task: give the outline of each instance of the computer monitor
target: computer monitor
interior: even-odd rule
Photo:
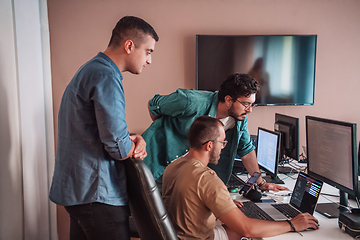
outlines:
[[[299,160],[299,119],[294,117],[289,116],[277,113],[275,113],[275,119],[274,130],[281,133],[281,153],[280,162],[288,162],[289,159]]]
[[[346,210],[343,206],[347,206],[348,194],[355,196],[357,195],[358,179],[358,159],[357,155],[356,124],[310,116],[306,116],[306,135],[307,157],[308,161],[307,166],[309,174],[340,190],[340,203],[323,203],[317,205],[316,211],[331,219],[339,216],[340,211]]]
[[[283,184],[284,182],[278,178],[277,174],[278,172],[278,166],[280,150],[281,136],[279,132],[272,131],[264,128],[258,127],[257,144],[257,158],[260,168],[264,170],[267,176],[263,178],[265,178],[267,182],[271,182],[279,184]]]

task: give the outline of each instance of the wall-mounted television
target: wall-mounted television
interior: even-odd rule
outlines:
[[[314,99],[317,35],[196,35],[196,88],[200,90],[217,91],[224,80],[230,75],[236,73],[248,73],[260,83],[261,89],[256,98],[256,103],[263,106],[268,105],[314,105]]]

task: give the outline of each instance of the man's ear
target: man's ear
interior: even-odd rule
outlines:
[[[230,95],[226,95],[224,99],[225,101],[226,106],[229,107],[232,105],[233,101],[232,97]]]
[[[213,147],[213,142],[209,141],[207,143],[203,145],[205,151],[209,151],[210,152]]]
[[[128,39],[130,40],[126,40],[124,43],[124,45],[125,51],[128,53],[126,54],[130,54],[130,53],[133,49],[135,46],[132,40]]]

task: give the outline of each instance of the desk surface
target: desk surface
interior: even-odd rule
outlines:
[[[343,232],[338,226],[338,218],[329,219],[315,211],[314,216],[319,220],[320,228],[317,230],[309,230],[301,232],[303,236],[303,238],[300,234],[292,232],[286,233],[275,237],[265,238],[270,240],[287,240],[291,238],[291,240],[302,239],[314,239],[318,240],[329,239],[353,239],[351,236]],[[295,184],[297,174],[292,175],[291,178],[281,174],[280,173],[279,178],[285,182],[285,186],[292,190]],[[338,195],[338,190],[329,185],[324,184],[321,193],[324,193]],[[320,195],[318,203],[324,203],[332,201],[337,202],[339,201],[339,198]],[[244,201],[244,198],[237,193],[232,193],[233,198],[240,201]],[[289,202],[290,197],[283,198],[281,197],[274,200],[283,200],[283,202]],[[356,207],[356,202],[352,200],[348,200],[351,207]],[[272,192],[273,193],[278,195],[279,193],[274,192],[270,191],[270,196]],[[285,192],[288,193],[288,191]]]

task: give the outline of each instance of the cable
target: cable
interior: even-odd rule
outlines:
[[[326,194],[326,196],[337,197],[341,197],[338,195],[325,193],[320,193],[325,196]]]

